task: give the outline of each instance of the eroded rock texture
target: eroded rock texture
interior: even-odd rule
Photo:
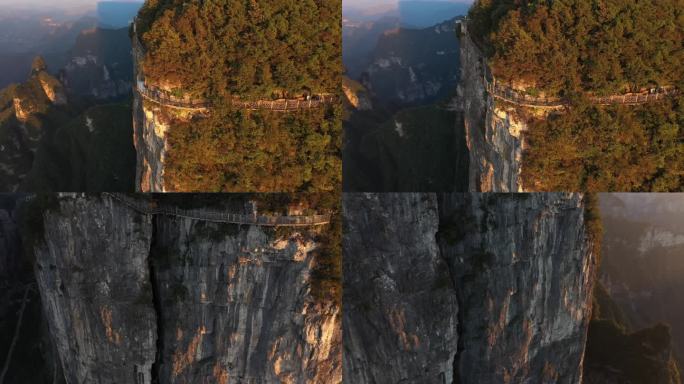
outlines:
[[[584,222],[584,209],[581,195],[549,194],[497,195],[473,194],[443,196],[440,203],[441,225],[440,247],[444,258],[448,260],[459,299],[461,329],[456,367],[461,383],[580,383],[587,329],[591,313],[591,296],[594,280],[595,260]]]
[[[341,339],[338,309],[317,304],[308,294],[310,275],[316,243],[304,235],[296,234],[287,239],[274,239],[273,232],[260,227],[212,224],[186,219],[170,219],[159,216],[153,250],[155,283],[158,293],[163,337],[161,341],[160,378],[169,383],[234,383],[316,383],[341,382],[338,344]]]
[[[345,223],[344,251],[344,383],[454,383],[452,363],[457,350],[457,326],[458,304],[446,263],[441,257],[435,238],[438,228],[437,196],[426,194],[345,194],[344,201]]]
[[[58,350],[67,383],[151,383],[151,367],[155,360],[157,330],[147,261],[152,235],[151,218],[144,216],[108,199],[74,197],[61,198],[57,206],[47,211],[44,217],[44,235],[35,247],[36,275],[49,328]]]
[[[133,53],[135,82],[133,96],[133,119],[134,143],[137,153],[136,176],[136,190],[140,192],[165,192],[179,190],[173,186],[164,181],[164,172],[169,145],[168,138],[168,133],[174,124],[190,121],[194,117],[202,114],[198,111],[178,109],[174,109],[160,105],[143,97],[136,89],[144,89],[152,85],[164,89],[161,84],[147,84],[142,71],[140,62],[144,54],[137,37],[133,36]]]
[[[341,317],[339,305],[316,299],[311,293],[311,276],[315,250],[319,247],[309,232],[295,231],[283,236],[262,227],[212,223],[172,216],[151,216],[138,213],[108,196],[63,195],[49,207],[44,217],[44,238],[36,247],[38,281],[52,336],[55,340],[68,383],[341,383]]]
[[[467,28],[462,26],[464,34],[460,40],[461,78],[457,89],[462,105],[458,108],[464,111],[467,144],[470,155],[469,178],[469,190],[475,192],[521,192],[534,190],[534,186],[525,186],[521,177],[525,144],[524,132],[529,129],[525,118],[516,108],[496,100],[485,91],[484,79],[486,68],[486,58],[467,34]],[[544,116],[549,111],[525,108],[527,114]]]
[[[562,194],[506,195],[419,194],[383,195],[348,195],[344,202],[346,224],[345,249],[344,366],[345,382],[397,383],[401,382],[450,383],[580,383],[594,276],[594,254],[585,226],[583,196]]]

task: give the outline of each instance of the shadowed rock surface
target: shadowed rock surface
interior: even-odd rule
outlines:
[[[346,194],[344,202],[346,223],[345,250],[344,373],[346,382],[411,383],[580,383],[587,329],[590,317],[595,258],[584,220],[585,207],[581,195],[558,194],[520,195]]]
[[[196,382],[233,383],[341,383],[341,333],[339,305],[315,298],[311,293],[312,275],[315,253],[320,244],[314,241],[313,230],[282,233],[260,227],[219,224],[161,215],[142,215],[108,196],[63,195],[33,201],[34,209],[36,273],[50,331],[68,383],[179,383]]]

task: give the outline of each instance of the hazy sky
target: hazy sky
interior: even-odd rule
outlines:
[[[101,1],[98,0],[0,0],[0,8],[7,7],[13,9],[25,9],[40,10],[41,8],[46,9],[54,9],[80,11],[86,9],[95,9],[97,3]],[[116,0],[118,1],[142,3],[145,0]]]
[[[397,4],[400,0],[343,0],[343,6],[348,7],[371,7],[384,5],[391,4]],[[472,4],[473,0],[414,0],[417,1],[445,1],[449,2],[458,3]]]

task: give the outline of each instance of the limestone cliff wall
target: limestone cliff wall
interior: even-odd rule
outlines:
[[[462,383],[581,383],[582,366],[588,326],[591,314],[591,298],[595,276],[595,257],[584,222],[584,207],[581,195],[548,194],[495,195],[444,195],[440,201],[440,211],[443,233],[439,241],[442,255],[448,262],[459,299],[461,331],[459,335],[459,351],[455,365]]]
[[[470,152],[469,181],[469,190],[475,192],[521,192],[532,189],[524,185],[521,179],[522,165],[523,167],[522,154],[526,144],[523,134],[528,128],[527,123],[516,109],[496,100],[486,92],[483,80],[486,62],[485,58],[479,49],[467,35],[467,31],[464,26],[464,34],[460,40],[461,77],[457,91],[462,103],[464,114],[467,144]],[[527,111],[531,113],[545,113],[542,111]]]
[[[137,37],[133,35],[134,76],[135,80],[133,96],[133,120],[134,142],[137,154],[136,175],[136,190],[140,192],[169,192],[178,189],[164,181],[164,170],[166,162],[166,156],[169,149],[168,134],[175,124],[190,120],[200,112],[177,110],[166,107],[144,98],[136,89],[147,86],[140,62],[143,56],[143,52]]]
[[[516,195],[346,194],[344,202],[346,224],[344,269],[345,277],[344,306],[344,382],[410,383],[580,383],[594,278],[595,260],[584,223],[584,208],[581,196],[561,194]]]
[[[459,310],[456,293],[452,285],[446,261],[442,258],[435,237],[439,228],[436,196],[425,194],[344,194],[344,211],[346,222],[344,241],[344,383],[454,383],[452,364],[457,351],[457,319]]]
[[[308,233],[292,233],[284,237],[262,227],[221,224],[164,216],[143,216],[107,196],[64,195],[44,216],[44,234],[36,246],[38,283],[51,334],[57,344],[62,366],[68,383],[305,383],[341,383],[341,310],[338,305],[316,299],[311,293],[311,275],[317,244]]]
[[[155,361],[157,329],[147,259],[152,236],[151,218],[140,215],[111,201],[97,198],[65,198],[55,210],[47,211],[44,219],[44,236],[35,249],[36,275],[41,294],[42,303],[52,337],[56,345],[67,383],[129,383],[144,384],[151,383],[152,365]]]

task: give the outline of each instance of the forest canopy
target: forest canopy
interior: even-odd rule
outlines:
[[[684,76],[684,0],[639,1],[621,0],[477,0],[471,10],[469,28],[476,40],[484,46],[493,73],[499,80],[523,82],[547,93],[561,96],[577,92],[586,91],[599,95],[613,94],[659,86],[682,86]]]
[[[524,152],[525,162],[522,173],[525,184],[537,191],[587,191],[680,192],[684,186],[684,141],[682,135],[684,124],[684,97],[680,95],[667,101],[639,106],[623,106],[601,107],[584,101],[567,108],[561,113],[554,113],[546,119],[531,119],[525,136],[529,144]]]
[[[336,93],[342,71],[341,54],[341,2],[324,0],[231,0],[223,1],[147,0],[140,12],[137,25],[138,33],[146,50],[143,67],[146,78],[154,83],[178,84],[184,91],[215,99],[236,96],[247,99],[298,96],[305,92],[318,93]]]
[[[227,106],[213,110],[210,116],[178,124],[169,133],[169,149],[164,177],[174,190],[193,191],[228,191],[235,192],[258,191],[293,191],[308,192],[331,191],[339,189],[342,169],[340,150],[342,145],[341,106],[336,104],[322,108],[318,108],[292,113],[235,110]]]

